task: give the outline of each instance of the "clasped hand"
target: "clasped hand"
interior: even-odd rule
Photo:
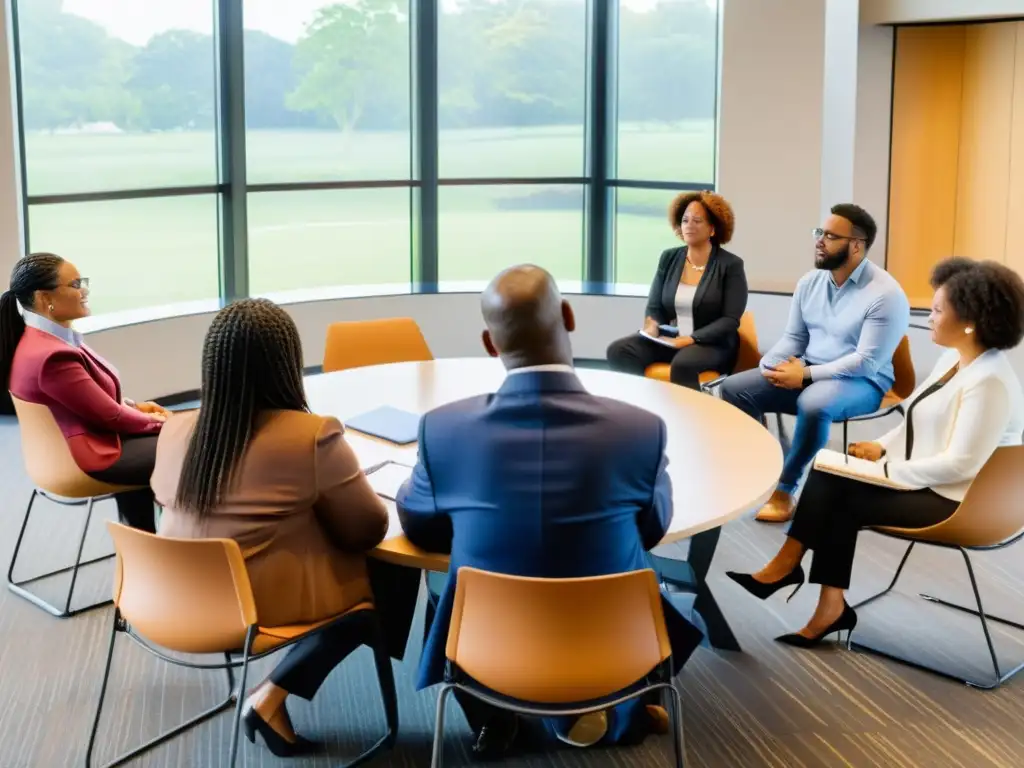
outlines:
[[[798,389],[802,387],[804,382],[806,369],[802,361],[794,357],[790,357],[787,361],[771,366],[766,367],[762,372],[763,376],[776,386],[787,389]]]
[[[170,416],[171,412],[156,403],[147,401],[142,403],[136,403],[135,408],[141,412],[148,415],[155,421],[165,422]]]

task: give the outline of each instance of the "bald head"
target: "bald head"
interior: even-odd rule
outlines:
[[[572,311],[563,300],[554,280],[546,270],[533,265],[519,265],[505,270],[494,278],[482,294],[481,307],[487,330],[485,342],[492,354],[499,354],[508,361],[524,365],[534,365],[555,362],[572,363],[567,333],[573,329]]]

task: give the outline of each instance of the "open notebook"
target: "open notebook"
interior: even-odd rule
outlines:
[[[401,486],[411,475],[413,467],[393,461],[387,461],[374,467],[367,468],[366,472],[369,483],[375,492],[382,497],[394,501]]]
[[[886,477],[882,462],[874,462],[851,456],[828,449],[821,449],[814,460],[814,469],[832,474],[849,477],[872,484],[900,490],[911,490],[910,486],[899,483]]]

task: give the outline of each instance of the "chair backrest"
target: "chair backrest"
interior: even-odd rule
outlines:
[[[114,603],[135,632],[152,643],[181,653],[219,653],[242,648],[248,627],[257,623],[255,602],[241,550],[233,539],[178,539],[162,537],[112,522],[107,522],[117,556],[113,595]]]
[[[894,371],[894,383],[891,390],[902,399],[908,398],[913,392],[916,386],[916,375],[913,364],[908,336],[904,336],[895,351],[892,360]]]
[[[738,333],[739,337],[739,347],[736,365],[733,372],[736,373],[757,368],[760,363],[761,356],[753,313],[748,310],[741,317]]]
[[[537,704],[561,704],[586,701],[616,693],[640,680],[671,655],[657,580],[651,569],[607,576],[572,579],[545,579],[508,576],[466,567],[459,569],[446,656],[475,681],[502,694]]]
[[[54,495],[69,498],[85,498],[113,493],[123,488],[95,480],[84,473],[78,466],[71,453],[66,440],[48,406],[25,401],[11,395],[19,425],[22,452],[27,474],[33,483],[42,490]]]
[[[1024,446],[1007,446],[996,449],[971,484],[963,500],[953,515],[941,523],[922,529],[909,529],[886,527],[880,529],[922,540],[971,547],[985,547],[1003,543],[1024,530],[1024,466]]]
[[[413,361],[430,361],[434,358],[417,323],[412,318],[386,318],[374,320],[337,322],[328,326],[323,365],[323,372],[330,372],[366,366]]]

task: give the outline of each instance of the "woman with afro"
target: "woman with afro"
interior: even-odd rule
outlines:
[[[665,345],[636,333],[613,342],[608,348],[607,357],[613,370],[642,375],[650,364],[671,363],[671,382],[699,390],[699,374],[705,371],[732,372],[738,352],[738,327],[747,303],[748,292],[743,260],[721,247],[732,239],[735,215],[724,197],[708,191],[692,191],[678,194],[669,207],[669,221],[675,233],[686,245],[662,252],[650,291],[643,328],[649,337],[664,337]],[[677,335],[670,336],[658,326],[670,326],[678,329]]]
[[[788,585],[798,589],[806,579],[801,563],[807,550],[814,551],[807,580],[821,586],[816,609],[802,630],[776,639],[797,647],[811,647],[830,634],[854,630],[858,616],[846,602],[859,529],[874,526],[925,528],[942,522],[956,511],[972,481],[999,446],[1021,445],[1024,428],[1024,393],[1005,352],[1018,346],[1024,336],[1024,280],[1009,267],[995,262],[953,258],[937,264],[931,278],[934,295],[929,323],[933,343],[946,349],[932,371],[904,403],[906,417],[897,427],[874,441],[850,444],[849,454],[875,464],[871,470],[897,484],[897,489],[812,469],[796,508],[795,515],[782,548],[768,564],[752,574],[727,572],[728,576],[761,600]]]

